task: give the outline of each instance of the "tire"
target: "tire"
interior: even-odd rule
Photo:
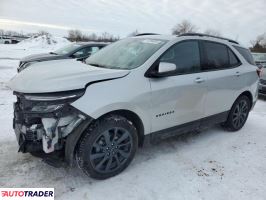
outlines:
[[[241,129],[244,125],[247,119],[251,108],[251,104],[250,100],[247,96],[243,95],[236,100],[231,109],[228,116],[227,121],[222,125],[229,131],[237,131]]]
[[[130,121],[125,118],[121,116],[115,115],[110,115],[98,120],[86,129],[78,145],[76,153],[76,157],[78,165],[83,171],[87,175],[93,178],[98,179],[106,179],[116,175],[123,171],[130,163],[133,159],[137,149],[138,145],[138,138],[137,131],[134,125]]]
[[[5,41],[4,44],[10,44],[10,42],[9,41]]]
[[[46,156],[45,152],[41,151],[37,151],[33,152],[29,152],[33,157],[42,158],[44,158]]]

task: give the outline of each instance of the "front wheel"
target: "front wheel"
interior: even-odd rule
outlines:
[[[138,140],[137,131],[134,125],[130,121],[125,118],[121,116],[115,115],[111,115],[101,119],[97,121],[88,128],[85,132],[79,144],[77,151],[77,161],[79,166],[85,173],[93,178],[98,179],[105,179],[116,175],[123,171],[130,163],[132,161],[138,146]]]
[[[227,120],[224,125],[224,127],[228,130],[233,131],[237,131],[241,129],[244,125],[248,117],[250,111],[251,105],[251,103],[248,97],[244,95],[242,96],[241,96],[236,100],[231,109]]]

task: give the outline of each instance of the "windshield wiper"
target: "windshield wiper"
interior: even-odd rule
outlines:
[[[58,55],[57,53],[53,52],[49,52],[49,54]]]
[[[86,63],[89,65],[101,68],[108,68],[105,66],[94,63]]]

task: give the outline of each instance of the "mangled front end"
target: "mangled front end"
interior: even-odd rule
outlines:
[[[17,97],[17,101],[14,105],[14,118],[13,125],[19,145],[19,151],[24,153],[29,152],[34,152],[43,151],[46,153],[50,153],[55,151],[64,149],[64,144],[65,146],[67,136],[73,132],[83,121],[88,120],[90,117],[69,105],[84,94],[84,90],[74,90],[76,91],[40,94],[26,94],[14,92]]]

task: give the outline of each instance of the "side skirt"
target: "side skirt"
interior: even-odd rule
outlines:
[[[209,127],[215,124],[217,124],[222,123],[226,121],[229,113],[229,111],[225,111],[227,112],[224,112],[207,117],[197,120],[183,124],[169,128],[154,132],[151,133],[147,135],[145,135],[145,143],[156,143],[161,140],[164,139],[175,136],[182,135],[189,132],[197,130],[201,130]]]

